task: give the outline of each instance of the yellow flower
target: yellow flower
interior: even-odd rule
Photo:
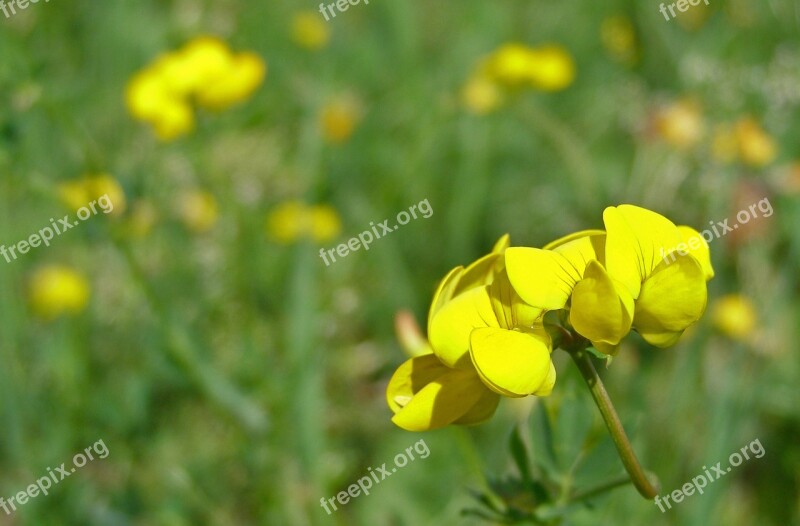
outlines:
[[[509,278],[514,288],[524,301],[533,306],[548,311],[569,308],[569,320],[572,327],[602,352],[613,354],[622,339],[633,327],[652,345],[666,347],[675,343],[685,329],[697,321],[705,310],[707,298],[706,281],[713,277],[708,248],[701,236],[690,227],[678,227],[657,213],[631,205],[607,208],[604,213],[605,231],[591,231],[579,232],[556,241],[541,249],[520,247],[507,249],[505,257]]]
[[[192,131],[195,125],[192,103],[214,110],[222,110],[247,99],[261,85],[266,74],[266,64],[258,55],[248,52],[234,54],[223,41],[215,37],[203,36],[194,39],[177,51],[163,54],[150,65],[132,77],[126,88],[125,98],[128,110],[134,118],[150,123],[159,139],[166,142],[174,140]]]
[[[197,233],[201,233],[209,231],[217,223],[219,212],[217,201],[213,194],[209,192],[201,190],[193,190],[181,196],[178,210],[181,220],[187,229]]]
[[[413,358],[402,365],[392,378],[387,389],[387,400],[395,415],[392,422],[405,429],[416,431],[432,429],[451,424],[470,424],[482,422],[493,414],[498,402],[498,395],[521,397],[533,394],[546,397],[551,391],[556,379],[556,371],[550,359],[550,339],[540,322],[542,311],[524,304],[511,287],[505,272],[503,254],[508,246],[508,236],[503,236],[491,253],[467,267],[456,267],[443,279],[434,295],[429,313],[429,341],[433,354]]]
[[[563,47],[555,45],[548,45],[537,48],[533,48],[517,43],[510,43],[502,46],[490,55],[481,69],[485,75],[499,83],[511,87],[520,87],[528,85],[541,90],[550,91],[557,91],[562,90],[571,85],[575,77],[575,66],[572,57]]]
[[[605,18],[602,23],[600,32],[601,40],[604,47],[613,58],[619,61],[630,65],[634,63],[638,60],[638,52],[635,32],[631,19],[624,15],[616,15]]]
[[[669,144],[681,149],[691,148],[701,140],[704,134],[705,126],[700,107],[695,101],[688,99],[682,99],[667,106],[657,112],[655,120],[656,129],[660,136]]]
[[[131,207],[131,212],[127,222],[127,230],[130,235],[135,238],[143,238],[147,237],[154,227],[158,220],[158,212],[156,208],[151,202],[140,200],[133,203]]]
[[[743,163],[753,167],[762,167],[767,165],[774,161],[777,156],[777,146],[773,138],[752,118],[747,117],[739,120],[735,125],[734,130],[738,143],[739,151],[739,155]]]
[[[392,421],[401,428],[410,431],[423,431],[437,429],[451,424],[470,425],[481,423],[493,415],[499,402],[499,396],[485,387],[475,372],[471,370],[449,368],[443,365],[434,354],[429,354],[409,359],[396,370],[387,387],[387,402],[394,415]]]
[[[265,63],[257,54],[245,52],[238,55],[233,58],[227,70],[217,79],[200,88],[197,93],[198,104],[209,109],[222,110],[247,99],[262,83],[266,75],[267,68]]]
[[[359,119],[359,110],[356,102],[350,98],[344,97],[326,104],[323,108],[320,118],[320,124],[322,129],[322,133],[327,142],[335,144],[346,142],[351,136]]]
[[[292,40],[301,47],[315,51],[323,48],[328,44],[330,37],[330,32],[327,25],[322,19],[318,13],[310,10],[306,10],[295,14],[292,21]]]
[[[317,205],[310,208],[310,218],[309,233],[311,238],[318,242],[325,242],[336,238],[341,231],[341,222],[337,212],[334,208],[328,205]]]
[[[297,201],[289,201],[280,205],[268,215],[266,228],[269,236],[280,243],[289,244],[303,237],[307,229],[306,222],[307,208],[304,203]]]
[[[269,214],[266,224],[266,229],[269,236],[279,243],[288,244],[307,237],[317,242],[324,242],[336,238],[341,231],[341,221],[338,214],[334,208],[328,205],[321,205],[309,206],[299,201],[287,201],[279,206]]]
[[[725,335],[735,340],[746,341],[752,336],[755,330],[757,322],[757,315],[754,307],[751,301],[747,298],[741,295],[735,294],[720,297],[714,304],[712,310],[712,320],[714,325]]]
[[[152,119],[152,123],[155,134],[161,140],[165,142],[171,141],[187,134],[193,130],[195,125],[195,119],[191,107],[186,102],[176,99],[172,99],[161,107],[158,115]]]
[[[34,312],[43,319],[50,320],[58,317],[63,314],[76,314],[80,312],[86,307],[89,297],[89,283],[83,275],[66,266],[54,265],[38,268],[31,277],[29,285],[29,301]]]
[[[471,78],[463,88],[461,95],[462,101],[465,107],[471,112],[478,115],[482,115],[490,113],[499,107],[502,101],[502,95],[497,85],[493,82],[484,76],[476,75]]]
[[[229,72],[234,56],[226,43],[217,37],[209,36],[201,36],[190,41],[180,50],[175,55],[177,60],[172,76],[167,69],[160,71],[175,94],[189,95],[205,87],[207,83],[214,82],[218,80]]]
[[[96,203],[95,209],[97,213],[108,211],[113,216],[119,216],[126,210],[126,201],[125,194],[121,186],[114,178],[107,174],[85,175],[82,178],[59,184],[58,189],[58,195],[62,202],[73,211],[77,211],[84,206],[91,210],[91,203]]]
[[[572,84],[576,75],[574,62],[567,50],[560,46],[554,45],[550,45],[532,50],[533,62],[534,66],[530,72],[531,81],[534,87],[546,91],[561,91]]]

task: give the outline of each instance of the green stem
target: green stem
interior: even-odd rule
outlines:
[[[611,400],[586,350],[568,351],[586,382],[611,435],[621,459],[632,482],[642,496],[648,499],[654,499],[658,494],[660,486],[656,477],[651,474],[649,478],[640,464],[631,445]]]

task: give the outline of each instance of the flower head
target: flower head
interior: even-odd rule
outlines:
[[[320,116],[320,124],[322,131],[322,135],[327,142],[333,144],[340,144],[345,142],[351,137],[360,118],[360,112],[357,101],[351,97],[344,96],[328,102],[322,109]]]
[[[92,202],[96,202],[103,198],[109,200],[112,207],[108,213],[119,216],[125,211],[126,205],[125,193],[118,181],[117,181],[107,173],[86,175],[80,178],[59,184],[58,189],[58,195],[62,202],[73,211],[89,206]]]
[[[292,40],[299,46],[309,50],[315,51],[324,48],[328,43],[330,39],[330,31],[327,25],[322,19],[318,13],[310,10],[307,10],[296,13],[293,18],[291,28]]]
[[[35,271],[30,280],[28,293],[31,308],[37,315],[46,320],[52,320],[64,314],[76,314],[80,312],[86,307],[89,297],[89,285],[87,279],[82,275],[69,267],[60,265],[44,266]]]
[[[326,242],[337,237],[341,230],[341,221],[335,209],[329,205],[314,205],[310,206],[300,201],[287,201],[279,206],[269,214],[266,224],[266,229],[269,236],[279,243],[288,244],[307,237],[317,242]]]
[[[651,344],[662,347],[673,345],[685,329],[697,321],[705,309],[707,297],[706,281],[713,276],[707,245],[697,232],[688,227],[678,227],[657,213],[631,205],[607,208],[603,214],[606,231],[579,232],[550,244],[543,249],[527,248],[511,248],[506,253],[506,263],[511,284],[528,304],[547,310],[568,309],[570,323],[578,333],[592,342],[598,350],[612,354],[623,337],[634,327]],[[677,257],[678,247],[685,246],[689,239],[694,240],[685,255]]]
[[[394,420],[401,427],[414,430],[431,429],[452,423],[476,423],[490,417],[497,404],[497,396],[521,397],[533,394],[544,396],[551,392],[556,378],[556,371],[550,359],[551,342],[540,321],[541,311],[523,303],[511,287],[506,274],[503,254],[508,246],[508,235],[498,241],[493,252],[466,267],[455,267],[440,283],[430,306],[428,337],[433,354],[410,359],[396,372],[387,390],[390,406],[396,413]],[[455,405],[449,402],[451,395],[460,401]]]
[[[133,76],[126,89],[125,97],[128,110],[133,117],[151,124],[156,135],[161,141],[172,141],[192,131],[195,124],[194,105],[217,111],[226,109],[247,99],[263,82],[267,69],[266,65],[261,57],[251,52],[233,53],[224,42],[215,37],[201,36],[189,42],[181,49],[163,54],[152,63]]]
[[[179,216],[186,228],[193,232],[199,233],[208,232],[216,223],[219,216],[219,209],[217,201],[215,197],[212,193],[202,190],[192,190],[181,196],[178,209]]]
[[[741,295],[735,294],[720,297],[713,305],[711,316],[714,326],[727,336],[735,340],[746,341],[753,335],[757,322],[757,315],[754,307],[751,301],[747,298]]]

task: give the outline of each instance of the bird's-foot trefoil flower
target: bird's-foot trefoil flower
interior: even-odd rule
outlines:
[[[572,357],[598,406],[633,484],[646,499],[658,494],[658,481],[646,474],[639,463],[588,352],[590,346],[609,356],[615,354],[622,339],[634,329],[651,345],[669,347],[704,314],[707,301],[707,283],[714,275],[707,244],[692,227],[678,226],[657,213],[632,205],[622,205],[604,210],[605,230],[587,230],[565,236],[541,248],[509,247],[508,235],[502,238],[490,253],[465,268],[457,266],[440,282],[429,309],[427,345],[413,345],[421,353],[402,364],[388,384],[387,399],[398,427],[420,432],[453,424],[476,424],[492,417],[500,396],[515,397],[550,395],[557,377],[550,355],[554,347],[561,347]],[[694,237],[703,241],[693,245],[686,242]],[[688,245],[688,251],[675,248]]]
[[[441,281],[431,304],[428,321],[428,336],[432,354],[412,358],[400,367],[391,380],[387,392],[390,406],[395,413],[394,422],[401,427],[412,430],[432,429],[450,424],[478,423],[492,416],[501,395],[520,398],[531,394],[543,396],[551,393],[557,373],[550,359],[551,341],[541,322],[541,310],[526,305],[512,289],[506,274],[503,253],[508,246],[508,235],[498,241],[491,253],[466,267],[456,267]],[[450,398],[457,395],[458,404],[446,403]]]

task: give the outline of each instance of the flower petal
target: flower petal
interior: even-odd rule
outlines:
[[[588,265],[583,279],[576,285],[572,295],[570,314],[570,322],[578,333],[592,341],[613,345],[617,344],[630,330],[634,306],[633,299],[629,296],[625,287],[620,286],[618,290],[613,281],[608,275],[602,265],[595,261],[591,261]]]
[[[503,395],[513,397],[522,397],[541,390],[547,391],[547,383],[550,379],[551,368],[550,351],[543,339],[532,334],[495,328],[479,328],[472,332],[470,340],[472,361],[481,378],[491,390]]]
[[[415,393],[411,399],[403,400],[405,403],[392,419],[395,424],[408,431],[425,431],[442,427],[464,418],[468,423],[473,418],[486,416],[487,411],[484,400],[487,390],[473,370],[462,370],[448,369],[445,373],[438,376]],[[476,413],[469,412],[477,405]]]
[[[430,328],[432,319],[435,313],[446,303],[452,298],[455,293],[455,289],[464,270],[463,266],[458,266],[450,271],[440,282],[434,294],[429,311],[428,318],[428,328]]]
[[[662,262],[642,285],[641,293],[636,303],[633,325],[646,341],[661,348],[674,344],[685,329],[697,321],[702,315],[705,309],[707,300],[707,291],[704,271],[696,260],[690,257],[679,257],[673,263]]]
[[[639,297],[642,284],[662,261],[666,252],[673,250],[682,240],[680,233],[673,223],[659,214],[633,205],[622,205],[606,208],[603,217],[607,232],[606,245],[606,268],[610,276],[622,282],[635,300]]]
[[[467,355],[469,348],[469,340],[470,334],[474,328],[499,327],[498,322],[492,308],[491,302],[486,287],[480,287],[471,289],[457,296],[443,306],[432,318],[429,328],[429,339],[434,352],[445,365],[452,367],[471,368]]]
[[[452,369],[445,366],[433,355],[429,354],[409,359],[399,366],[388,383],[386,393],[387,403],[393,412],[397,413],[425,386]]]
[[[547,310],[557,310],[565,306],[575,284],[582,278],[583,270],[578,271],[572,263],[564,256],[556,252],[534,248],[518,247],[513,247],[506,250],[505,255],[506,268],[510,282],[517,293],[523,300],[532,306]]]
[[[473,425],[481,423],[487,420],[493,416],[496,410],[500,400],[500,395],[490,390],[481,381],[481,397],[477,403],[463,416],[453,422],[453,424],[462,425]]]
[[[688,248],[688,253],[698,261],[703,269],[706,281],[711,280],[714,276],[714,271],[710,259],[710,251],[707,243],[700,233],[688,226],[678,226],[678,229],[683,239]]]
[[[497,240],[492,249],[492,252],[495,253],[502,254],[510,245],[510,236],[507,232]]]
[[[550,395],[555,384],[556,380],[556,370],[554,365],[552,361],[550,363],[550,369],[545,379],[538,389],[531,394],[538,396],[546,396]]]
[[[522,300],[510,284],[506,271],[503,269],[488,288],[489,295],[495,315],[501,328],[508,329],[523,328],[527,329],[532,327],[537,320],[542,316],[543,310],[529,305]]]
[[[487,285],[492,282],[495,276],[498,262],[502,265],[502,254],[490,253],[480,258],[472,263],[464,270],[454,291],[455,296],[470,289]]]
[[[573,233],[553,241],[543,247],[544,250],[553,250],[559,247],[576,240],[593,237],[604,237],[606,232],[603,230],[592,229],[594,230],[585,230]]]

